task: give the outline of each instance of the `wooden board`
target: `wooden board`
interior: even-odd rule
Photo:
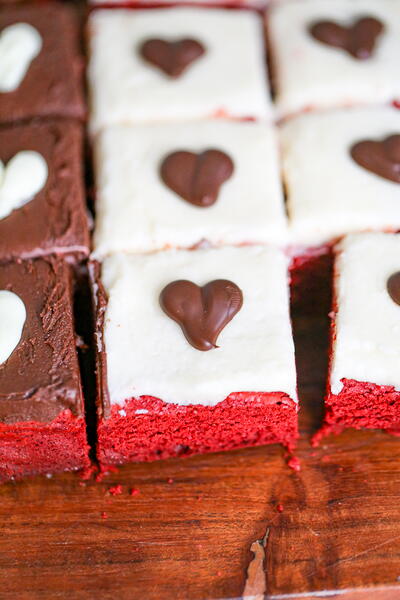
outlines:
[[[247,597],[279,599],[311,598],[326,590],[331,592],[330,598],[388,600],[400,597],[400,440],[378,432],[348,432],[334,439],[329,437],[319,449],[309,447],[308,438],[320,421],[322,392],[325,373],[327,324],[325,319],[295,318],[302,411],[301,417],[302,439],[297,453],[302,465],[299,474],[286,466],[283,449],[275,446],[157,463],[125,466],[100,482],[82,482],[77,475],[65,475],[6,484],[0,487],[0,599],[77,599],[210,600],[240,598],[246,589]],[[122,484],[122,495],[112,496],[106,491],[115,484]],[[132,497],[128,491],[134,487],[141,491]]]

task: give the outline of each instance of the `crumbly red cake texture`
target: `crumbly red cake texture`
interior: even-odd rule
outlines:
[[[338,434],[347,428],[364,429],[382,429],[396,435],[400,435],[400,393],[392,386],[383,386],[368,382],[362,382],[351,379],[342,379],[343,387],[339,394],[328,393],[325,399],[325,412],[324,423],[322,427],[313,438],[313,445],[317,445],[323,437],[331,433]]]
[[[302,251],[294,254],[290,266],[291,303],[293,308],[297,311],[305,313],[315,313],[317,306],[319,308],[318,312],[328,312],[331,302],[332,289],[331,288],[333,264],[333,246],[329,244],[317,247],[304,249]]]
[[[313,446],[317,446],[324,437],[330,434],[339,434],[347,428],[362,429],[382,429],[395,435],[400,435],[400,393],[392,386],[378,385],[372,382],[363,382],[352,379],[342,378],[343,386],[339,394],[333,394],[330,387],[330,383],[336,334],[336,315],[338,311],[338,302],[335,292],[333,292],[330,333],[329,366],[326,395],[324,400],[325,408],[323,425],[312,438],[311,442]],[[337,279],[338,273],[334,271],[333,280]]]
[[[89,449],[86,439],[86,428],[84,418],[74,416],[69,410],[65,410],[56,418],[49,423],[31,422],[24,422],[8,424],[0,423],[0,481],[20,478],[27,475],[31,475],[75,470],[89,467],[90,463],[88,456]]]
[[[104,465],[136,461],[149,461],[174,457],[183,457],[203,453],[216,452],[273,443],[281,443],[289,449],[294,447],[298,436],[297,423],[297,404],[284,393],[242,393],[232,394],[223,401],[214,406],[193,405],[183,406],[164,402],[157,398],[146,396],[127,400],[123,407],[118,405],[112,405],[109,416],[99,418],[98,431],[98,460]]]

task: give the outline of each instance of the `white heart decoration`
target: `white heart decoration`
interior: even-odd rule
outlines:
[[[0,364],[4,363],[10,356],[20,341],[23,329],[26,319],[26,312],[25,305],[19,296],[12,292],[7,290],[0,290]]]
[[[5,28],[0,35],[0,92],[11,92],[17,89],[24,78],[32,61],[39,53],[42,47],[42,38],[39,32],[33,27],[26,23],[16,23]]]
[[[23,151],[18,153],[8,162],[6,166],[0,161],[0,219],[7,217],[12,211],[19,208],[34,198],[34,197],[45,185],[48,175],[48,169],[47,164],[41,154],[33,151]]]

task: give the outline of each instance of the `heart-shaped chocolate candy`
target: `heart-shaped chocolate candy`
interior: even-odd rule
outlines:
[[[235,283],[227,280],[214,280],[201,287],[188,280],[180,280],[169,283],[162,291],[160,295],[160,304],[165,313],[180,325],[185,336],[189,343],[197,349],[204,352],[217,347],[216,342],[220,333],[242,307],[243,297],[241,290]]]
[[[350,151],[353,160],[359,165],[365,169],[370,171],[383,178],[387,179],[396,183],[400,183],[400,134],[394,134],[381,141],[375,141],[369,140],[361,141],[353,145]]]
[[[173,191],[188,202],[200,207],[208,207],[216,203],[221,185],[233,175],[234,165],[232,159],[222,151],[214,149],[210,149],[198,154],[187,151],[177,151],[165,157],[161,165],[160,172],[163,182]]]
[[[384,26],[382,22],[373,17],[361,17],[353,25],[346,27],[332,21],[320,21],[313,24],[309,30],[312,36],[318,41],[331,46],[345,50],[356,59],[368,59],[373,53],[378,36],[383,32]]]
[[[185,70],[195,61],[205,53],[205,48],[199,41],[192,39],[183,39],[175,41],[169,41],[156,38],[145,40],[140,48],[140,53],[145,60],[158,68],[171,77],[176,78],[182,75]]]
[[[387,291],[392,300],[397,304],[400,305],[400,271],[394,273],[388,278],[387,283]]]

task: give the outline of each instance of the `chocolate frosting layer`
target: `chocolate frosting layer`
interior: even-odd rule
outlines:
[[[226,280],[214,280],[201,287],[188,280],[179,280],[170,283],[162,291],[160,295],[160,304],[165,313],[180,325],[185,336],[189,343],[198,350],[207,351],[217,347],[216,342],[219,335],[224,328],[241,309],[243,302],[243,296],[239,287],[233,282]]]
[[[400,183],[400,134],[394,134],[381,141],[365,140],[357,143],[353,145],[350,151],[353,160],[359,165],[365,169],[370,171],[383,178],[387,179],[396,183]]]
[[[153,38],[145,41],[140,48],[140,53],[145,60],[161,70],[172,78],[176,78],[182,75],[188,67],[205,53],[205,48],[199,41],[192,39],[183,39],[175,41],[170,41],[157,38]]]
[[[51,253],[59,253],[88,255],[89,249],[89,235],[83,182],[82,161],[83,130],[79,123],[66,120],[8,126],[0,129],[0,158],[5,164],[19,152],[29,150],[39,152],[47,162],[48,170],[48,179],[42,190],[29,202],[0,220],[0,262],[16,258],[26,258],[44,255]]]
[[[72,291],[70,267],[63,261],[51,258],[0,265],[0,290],[11,290],[20,297],[25,305],[27,315],[20,342],[6,362],[0,365],[0,422],[11,423],[31,421],[48,422],[54,419],[65,409],[70,409],[75,416],[84,415],[83,400],[75,342],[72,305]]]
[[[310,26],[310,34],[317,40],[325,44],[345,50],[355,58],[360,60],[367,59],[373,54],[378,36],[383,32],[384,26],[382,22],[373,17],[366,16],[358,19],[353,25],[346,27],[332,21],[319,21]]]
[[[0,123],[18,121],[38,116],[59,116],[83,119],[85,115],[85,107],[83,95],[83,60],[79,51],[79,31],[77,18],[72,8],[58,3],[40,3],[36,5],[28,5],[0,7],[0,31],[10,25],[21,22],[28,23],[37,29],[42,38],[42,50],[32,62],[20,86],[13,92],[0,93]]]
[[[160,174],[164,183],[177,194],[190,203],[200,207],[207,207],[213,205],[217,199],[221,185],[232,176],[234,169],[233,161],[227,154],[217,149],[209,149],[199,154],[187,151],[177,151],[166,156],[161,165]]]

